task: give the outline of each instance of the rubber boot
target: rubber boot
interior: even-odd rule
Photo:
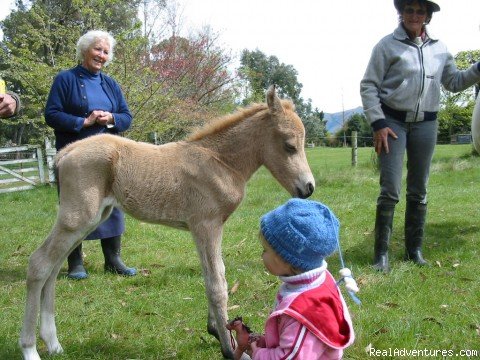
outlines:
[[[88,275],[83,265],[82,250],[82,244],[78,245],[70,254],[67,259],[68,265],[68,271],[67,278],[75,280],[79,280],[86,279]]]
[[[427,205],[425,204],[414,202],[407,202],[405,217],[405,247],[406,245],[405,260],[413,261],[416,264],[422,266],[428,265],[428,262],[424,260],[422,253],[422,246],[424,235],[424,231],[427,209]]]
[[[388,257],[388,248],[392,231],[394,212],[394,206],[378,205],[377,204],[375,227],[374,261],[374,268],[379,271],[386,273],[390,271]]]
[[[128,268],[123,262],[120,256],[121,250],[121,236],[117,236],[115,237],[101,239],[101,244],[105,260],[105,271],[114,273],[125,276],[134,276],[137,272],[135,268]]]

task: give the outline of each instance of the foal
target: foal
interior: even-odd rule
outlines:
[[[27,278],[27,297],[25,314],[19,343],[25,360],[40,360],[36,345],[37,318],[40,312],[40,335],[51,354],[63,352],[58,340],[54,316],[55,281],[65,258],[97,225],[108,217],[113,207],[117,206],[141,221],[161,224],[190,231],[195,241],[202,268],[208,301],[208,331],[219,339],[223,355],[232,359],[233,353],[226,327],[228,294],[221,248],[223,224],[243,199],[247,181],[260,166],[265,165],[285,189],[293,196],[305,198],[311,195],[314,189],[314,180],[304,152],[304,128],[291,102],[279,99],[272,86],[267,92],[267,104],[257,104],[210,123],[186,140],[157,146],[110,135],[97,135],[71,144],[58,153],[56,160],[60,186],[60,202],[57,220],[45,241],[30,257]]]

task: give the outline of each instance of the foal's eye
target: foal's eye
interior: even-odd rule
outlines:
[[[285,145],[284,146],[286,151],[291,154],[295,154],[297,151],[297,150],[296,146],[289,143],[285,143]]]

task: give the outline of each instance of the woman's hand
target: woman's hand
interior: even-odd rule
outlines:
[[[389,154],[388,140],[388,136],[392,136],[395,139],[397,139],[397,136],[391,128],[387,127],[381,129],[374,132],[374,143],[375,151],[379,156],[383,148],[387,154],[388,152]]]
[[[105,126],[109,124],[113,124],[114,123],[113,119],[113,115],[109,112],[105,111],[101,111],[97,118],[96,122],[100,125]]]
[[[113,124],[114,122],[113,114],[109,112],[100,110],[95,110],[91,112],[91,113],[84,121],[84,127],[88,127],[93,125],[96,123],[102,126],[106,126],[108,124]]]

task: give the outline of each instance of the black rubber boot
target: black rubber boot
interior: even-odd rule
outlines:
[[[374,268],[379,271],[386,273],[390,271],[388,257],[388,248],[393,226],[394,206],[381,205],[377,205],[375,227],[374,261]]]
[[[413,261],[416,264],[422,266],[428,265],[428,262],[424,260],[422,253],[422,246],[424,235],[424,231],[427,209],[427,205],[425,204],[414,202],[407,202],[405,217],[405,247],[406,245],[405,260]]]
[[[135,268],[128,268],[123,262],[120,256],[121,250],[121,236],[114,237],[101,239],[101,244],[105,260],[105,265],[104,267],[106,271],[126,276],[134,276],[137,272]]]
[[[78,280],[87,279],[88,275],[83,265],[82,250],[82,244],[78,245],[70,254],[67,259],[68,265],[68,272],[67,276],[69,279]]]

